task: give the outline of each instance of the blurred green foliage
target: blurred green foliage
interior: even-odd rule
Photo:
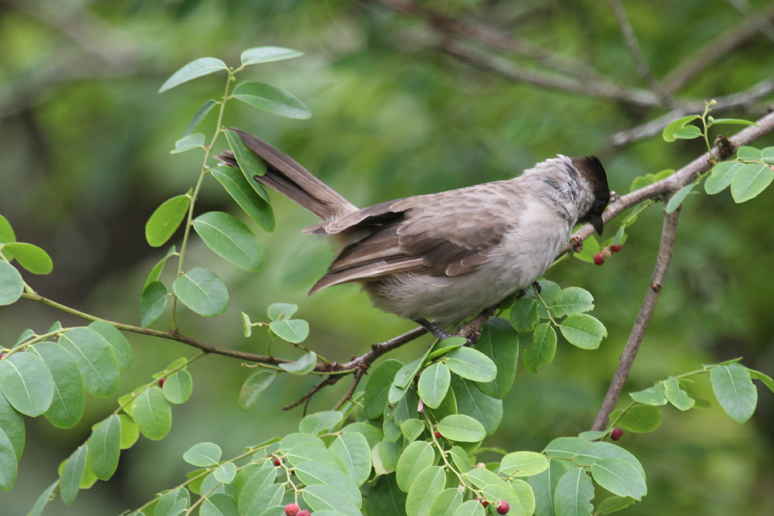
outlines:
[[[636,176],[682,166],[703,151],[699,140],[666,144],[657,136],[618,148],[610,145],[610,135],[652,119],[664,112],[508,81],[433,50],[440,40],[422,21],[397,14],[374,2],[275,0],[161,0],[25,2],[3,2],[0,17],[0,210],[11,222],[19,238],[47,249],[56,264],[50,277],[24,277],[41,294],[99,316],[139,324],[138,300],[146,273],[165,251],[145,244],[144,223],[161,201],[189,190],[198,174],[200,154],[169,155],[199,104],[221,92],[221,77],[205,77],[159,96],[157,89],[173,71],[196,57],[213,56],[235,65],[243,48],[274,44],[303,51],[304,57],[247,71],[243,79],[267,81],[294,93],[315,113],[309,121],[287,120],[232,102],[224,122],[261,136],[290,155],[359,206],[505,178],[557,153],[600,156],[614,190],[624,194]],[[631,392],[703,364],[743,355],[745,365],[770,373],[774,370],[772,272],[774,202],[770,190],[748,204],[736,205],[728,194],[691,196],[684,204],[673,266],[627,387]],[[295,303],[312,328],[307,344],[326,357],[343,361],[413,326],[375,309],[356,285],[337,286],[306,299],[307,290],[324,271],[332,255],[324,241],[298,233],[315,218],[275,194],[276,231],[268,234],[243,216],[217,182],[206,181],[198,209],[231,211],[252,227],[266,251],[265,267],[256,275],[234,268],[193,238],[186,266],[208,265],[231,287],[231,308],[222,316],[206,321],[184,310],[177,320],[185,332],[222,346],[264,353],[268,341],[262,331],[243,338],[240,311],[260,315],[273,302]],[[660,205],[639,216],[622,251],[599,267],[569,259],[546,273],[562,287],[577,285],[590,291],[610,335],[596,352],[581,351],[561,341],[555,362],[534,376],[520,367],[512,393],[504,400],[505,418],[489,445],[540,451],[552,438],[588,430],[604,394],[648,285],[660,233]],[[774,402],[769,392],[761,392],[759,410],[745,427],[730,420],[718,406],[684,413],[668,408],[660,430],[641,436],[628,434],[619,442],[641,459],[648,476],[649,494],[627,514],[771,514],[774,509]],[[183,452],[199,441],[217,441],[229,457],[251,443],[293,430],[301,411],[279,412],[311,387],[312,378],[278,377],[251,412],[241,412],[236,397],[248,373],[233,359],[211,356],[191,366],[195,390],[190,403],[174,408],[171,437],[159,442],[143,440],[123,454],[116,478],[82,493],[72,508],[55,501],[49,510],[56,514],[111,514],[135,507],[184,478]],[[643,87],[608,3],[589,0],[524,1],[421,1],[460,19],[477,19],[595,68],[625,85]],[[660,78],[692,53],[742,21],[742,15],[724,0],[635,1],[625,4],[653,75]],[[2,516],[26,514],[37,496],[56,478],[56,468],[90,433],[90,425],[114,409],[116,400],[89,398],[82,423],[68,431],[56,430],[43,419],[28,420],[28,440],[15,490],[0,493]],[[760,33],[701,72],[679,92],[689,99],[708,99],[745,89],[768,77],[774,65],[772,42]],[[174,359],[194,351],[174,343],[130,334],[136,365],[123,377],[120,393],[128,392]],[[23,302],[0,311],[1,338],[12,343],[27,326],[43,331],[56,319],[79,323],[45,307]],[[344,381],[313,399],[312,410],[328,409],[347,389]],[[395,352],[397,358],[413,360],[427,339]],[[765,105],[763,100],[748,112],[727,112],[722,115],[756,118]],[[712,400],[709,383],[696,383],[692,395]],[[200,127],[206,133],[215,126],[212,115]],[[166,325],[168,312],[155,325]]]

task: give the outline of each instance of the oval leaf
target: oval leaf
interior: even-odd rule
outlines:
[[[151,387],[139,395],[132,403],[131,410],[132,416],[140,431],[146,438],[153,440],[161,440],[166,436],[171,428],[171,423],[172,419],[170,406],[159,387]]]
[[[396,374],[403,366],[401,362],[390,358],[381,364],[369,374],[369,378],[365,388],[364,397],[364,413],[367,418],[372,419],[379,417],[383,414],[388,402],[388,395],[390,387]]]
[[[446,354],[444,358],[444,362],[451,371],[462,377],[473,381],[482,382],[489,382],[495,379],[497,374],[497,368],[494,362],[488,357],[477,350],[466,347],[459,347]]]
[[[212,174],[226,190],[229,194],[248,215],[265,230],[269,232],[273,231],[275,227],[275,218],[270,205],[264,198],[257,194],[255,190],[248,182],[240,171],[232,168],[224,167],[222,168],[215,168],[211,170]]]
[[[399,488],[404,492],[408,493],[416,477],[425,469],[433,465],[435,458],[435,454],[432,445],[424,441],[415,441],[407,446],[398,459],[396,471],[396,480]]]
[[[508,476],[517,477],[528,477],[539,474],[548,468],[548,460],[543,454],[525,451],[510,453],[503,457],[500,468],[500,473]]]
[[[636,433],[646,433],[655,430],[660,426],[662,419],[662,412],[658,407],[649,405],[643,405],[630,408],[618,421],[617,425],[623,429]]]
[[[269,325],[271,330],[278,336],[287,342],[296,343],[296,344],[302,342],[308,337],[309,331],[309,325],[307,321],[299,319],[295,320],[293,319],[284,319],[286,320],[271,321]]]
[[[295,362],[283,363],[279,364],[280,368],[290,373],[298,375],[304,375],[314,370],[317,361],[315,352],[310,351]]]
[[[128,371],[133,362],[133,351],[128,341],[121,332],[112,325],[104,321],[95,321],[88,326],[88,328],[100,335],[112,349],[115,355],[120,368]]]
[[[742,424],[751,417],[755,410],[757,403],[757,390],[752,382],[748,369],[738,364],[719,365],[713,368],[710,373],[710,377],[714,393],[724,411],[735,421]]]
[[[163,312],[166,306],[168,295],[168,291],[166,285],[159,281],[153,281],[143,289],[140,302],[140,307],[141,323],[142,327],[147,327],[155,321]]]
[[[83,379],[85,391],[95,396],[104,398],[112,396],[117,392],[120,382],[120,372],[117,360],[112,348],[102,336],[89,328],[74,328],[60,337],[59,344],[75,358]]]
[[[698,119],[700,117],[697,115],[689,115],[691,116],[682,117],[668,124],[664,129],[662,133],[663,139],[667,142],[673,142],[679,137],[674,134],[686,127],[687,124],[694,120]],[[699,127],[693,126],[697,129]]]
[[[510,391],[514,381],[518,359],[519,345],[518,333],[514,329],[508,320],[501,318],[490,318],[484,325],[479,339],[475,346],[476,350],[480,351],[494,362],[497,368],[496,378],[490,382],[482,382],[477,385],[486,395],[501,399]]]
[[[201,133],[193,133],[185,136],[175,142],[175,148],[169,152],[172,154],[176,154],[199,148],[203,148],[205,144],[205,136]]]
[[[208,496],[202,503],[199,512],[200,516],[239,516],[237,502],[230,496],[224,493],[216,493]]]
[[[226,70],[228,67],[222,60],[209,57],[197,59],[187,64],[174,73],[159,89],[159,93],[166,91],[190,80],[216,72],[220,70]]]
[[[523,357],[523,361],[526,368],[534,374],[538,374],[538,367],[542,365],[548,365],[554,360],[557,344],[557,336],[555,330],[548,323],[544,323],[537,326],[533,334],[533,341],[531,347],[525,350]]]
[[[694,406],[695,400],[688,395],[680,386],[678,380],[674,377],[670,376],[669,379],[664,382],[665,392],[665,396],[670,403],[677,408],[682,411],[688,410]]]
[[[713,167],[712,171],[705,183],[705,190],[707,194],[713,195],[719,193],[729,186],[730,186],[734,177],[738,171],[743,165],[738,162],[723,162]]]
[[[55,386],[54,396],[50,406],[44,415],[56,428],[71,428],[76,425],[84,413],[85,403],[84,386],[83,379],[76,361],[61,345],[49,342],[43,342],[35,345],[31,350],[45,362],[51,372]],[[0,417],[0,427],[4,427],[1,415]]]
[[[474,418],[461,414],[447,416],[437,424],[436,428],[444,437],[452,441],[465,442],[481,442],[487,434],[484,426]]]
[[[316,435],[331,428],[343,420],[343,413],[336,411],[323,411],[304,417],[299,424],[299,430],[303,433]]]
[[[330,447],[330,451],[336,455],[344,465],[348,476],[352,479],[356,486],[360,486],[367,480],[370,475],[371,469],[371,451],[367,441],[363,435],[358,433],[346,433],[339,436]]]
[[[161,204],[154,212],[146,223],[145,232],[147,242],[153,247],[158,247],[166,243],[175,232],[182,222],[190,204],[191,199],[188,194],[174,196]]]
[[[451,375],[449,370],[443,363],[436,363],[425,369],[419,379],[418,386],[419,395],[424,404],[432,408],[438,408],[445,397],[450,385],[451,379]]]
[[[31,353],[16,353],[0,361],[0,387],[5,397],[18,412],[32,417],[36,417],[44,413],[52,403],[55,387],[54,381],[51,372],[43,360]]]
[[[603,338],[607,336],[607,331],[604,325],[594,317],[584,314],[576,314],[570,316],[561,323],[560,329],[564,337],[572,344],[582,349],[597,349]]]
[[[316,514],[322,511],[334,511],[334,513],[340,513],[346,516],[363,516],[360,511],[346,494],[340,490],[332,486],[323,484],[314,484],[303,489],[303,499]]]
[[[340,490],[359,508],[362,503],[362,497],[360,491],[351,479],[347,475],[329,465],[308,461],[299,464],[295,467],[294,472],[303,483],[308,486],[318,484],[330,485]]]
[[[207,317],[214,317],[223,313],[227,310],[229,303],[228,291],[220,278],[209,269],[196,268],[187,272],[173,283],[173,289],[180,301],[193,311]]]
[[[60,484],[60,493],[63,503],[68,506],[72,504],[80,488],[81,481],[86,467],[88,449],[88,445],[82,445],[67,459],[62,470]]]
[[[562,316],[577,314],[593,310],[594,306],[593,297],[588,291],[578,287],[569,287],[560,291],[554,299],[551,309],[552,313],[557,317],[564,317]]]
[[[278,61],[298,57],[303,55],[303,53],[290,49],[272,46],[266,46],[248,49],[242,52],[241,57],[242,66],[246,66],[255,64]]]
[[[412,484],[407,495],[405,507],[407,516],[428,516],[434,501],[444,488],[446,480],[446,476],[443,469],[438,466],[432,466],[423,470],[416,478]]]
[[[252,106],[274,114],[288,118],[297,119],[306,119],[311,118],[312,114],[305,104],[293,95],[286,91],[265,83],[254,81],[239,83],[234,89],[232,93],[233,97]]]
[[[260,395],[273,381],[277,374],[267,371],[258,371],[249,377],[243,385],[239,395],[239,406],[244,411],[249,410],[257,401]]]
[[[16,453],[10,440],[1,427],[0,430],[0,489],[8,491],[12,489],[18,474],[18,469]]]
[[[118,466],[120,451],[121,421],[118,415],[114,414],[98,424],[93,431],[88,443],[88,455],[90,468],[96,477],[102,480],[109,480],[115,472]]]
[[[607,458],[594,463],[591,468],[591,472],[594,479],[599,485],[614,494],[621,496],[629,496],[636,500],[640,500],[647,493],[647,489],[644,478],[640,475],[639,471],[627,461],[616,458]]]
[[[192,393],[192,377],[187,370],[181,370],[166,378],[162,388],[163,394],[170,403],[179,404],[185,403],[190,397]]]
[[[771,166],[763,164],[748,164],[741,167],[734,176],[731,183],[731,193],[736,203],[743,203],[757,196],[765,189],[769,186],[774,179],[774,171]]]
[[[0,261],[0,306],[5,306],[15,303],[21,296],[24,290],[24,282],[18,270],[6,261]]]
[[[262,267],[264,260],[264,253],[256,238],[247,226],[239,220],[229,214],[221,212],[208,212],[196,218],[193,222],[194,228],[208,247],[221,257],[240,268],[249,272],[256,272]]]
[[[25,425],[23,416],[13,408],[2,393],[0,393],[0,429],[3,430],[10,441],[15,451],[16,459],[15,463],[21,459],[25,444]]]
[[[34,274],[41,275],[46,275],[51,273],[53,269],[53,263],[49,255],[42,249],[34,245],[26,243],[8,243],[3,246],[3,251],[10,251],[21,266],[25,269]]]
[[[219,103],[212,99],[208,99],[203,103],[194,115],[188,125],[184,132],[183,136],[187,136],[193,133],[194,130],[213,108],[213,107]]]
[[[183,459],[190,464],[200,467],[209,467],[215,465],[219,462],[222,455],[222,449],[216,444],[208,442],[203,442],[193,446],[183,454]]]

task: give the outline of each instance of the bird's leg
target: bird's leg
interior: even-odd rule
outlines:
[[[424,328],[436,338],[440,340],[445,340],[454,336],[441,329],[436,326],[430,322],[423,318],[419,318],[414,321]]]
[[[538,294],[540,294],[542,292],[542,288],[541,284],[537,281],[536,281],[531,285],[536,289],[537,293]]]

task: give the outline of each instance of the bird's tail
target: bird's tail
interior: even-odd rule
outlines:
[[[312,174],[290,157],[255,136],[236,129],[229,129],[237,133],[246,146],[257,154],[266,164],[266,174],[253,176],[256,181],[284,195],[324,220],[329,220],[358,210],[358,208]],[[231,150],[226,150],[215,157],[222,163],[235,168],[240,168]]]

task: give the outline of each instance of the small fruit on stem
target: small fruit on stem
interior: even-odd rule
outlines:
[[[509,503],[504,501],[500,501],[502,502],[499,502],[496,509],[498,514],[503,515],[507,514],[510,508]]]
[[[290,503],[285,506],[284,512],[285,511],[286,516],[297,516],[299,513],[300,509],[298,505],[294,503]]]
[[[437,429],[434,433],[436,439],[440,439],[442,436],[441,434]]]
[[[601,254],[602,254],[603,258],[610,258],[612,255],[611,249],[607,247],[604,247]]]
[[[307,510],[302,510],[298,512],[297,516],[311,516],[310,512]]]
[[[165,378],[161,378],[158,382],[158,385],[160,388],[163,387],[164,384],[166,379]]]
[[[487,507],[489,503],[486,499],[479,497],[475,499],[480,502],[480,503],[483,507]]]
[[[275,466],[279,467],[281,463],[281,462],[285,462],[283,461],[281,461],[280,458],[275,458],[273,462]]]
[[[614,253],[620,252],[622,248],[621,244],[612,244],[610,247],[611,251]]]
[[[602,253],[596,253],[593,258],[594,263],[599,266],[603,265],[604,261],[604,257],[603,257]]]
[[[617,427],[612,430],[611,435],[610,433],[612,441],[617,441],[622,437],[624,433],[622,429]]]

